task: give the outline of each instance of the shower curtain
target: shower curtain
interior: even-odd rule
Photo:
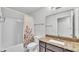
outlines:
[[[23,34],[24,40],[23,38],[24,44],[25,49],[29,43],[34,41],[33,37],[34,35],[32,30],[33,28],[29,25],[31,24],[30,21],[30,17],[26,16],[24,16],[24,25]]]

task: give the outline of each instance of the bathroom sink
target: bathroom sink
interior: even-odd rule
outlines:
[[[64,45],[64,42],[56,40],[51,39],[47,42],[49,43],[53,43],[57,44]]]

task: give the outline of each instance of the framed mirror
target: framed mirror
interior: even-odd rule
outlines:
[[[67,17],[62,17],[57,19],[57,30],[58,36],[71,37],[73,37],[73,24],[72,20],[74,19],[71,19],[71,16],[65,16]]]
[[[46,34],[48,35],[57,36],[70,38],[74,38],[75,36],[75,20],[74,15],[75,17],[74,10],[75,9],[70,10],[67,10],[63,12],[64,11],[53,14],[47,16],[46,19]],[[56,12],[57,12],[57,11],[56,10]]]

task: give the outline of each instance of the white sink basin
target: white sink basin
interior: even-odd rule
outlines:
[[[59,41],[51,39],[51,40],[48,41],[48,43],[54,43],[64,45],[64,42]]]

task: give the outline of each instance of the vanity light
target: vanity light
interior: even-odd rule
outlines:
[[[60,8],[62,7],[48,7],[49,10],[55,10]]]
[[[48,7],[50,11],[51,10],[56,10],[57,7]]]

